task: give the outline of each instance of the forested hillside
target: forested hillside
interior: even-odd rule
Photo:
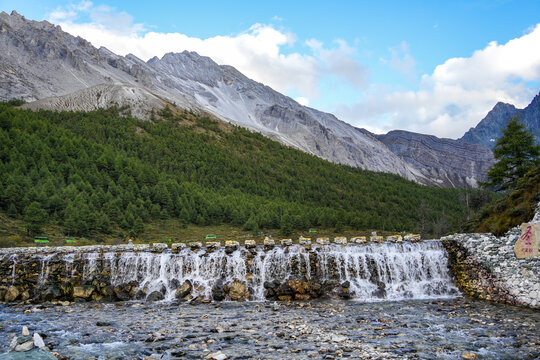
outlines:
[[[47,223],[61,225],[65,234],[92,237],[98,234],[122,231],[136,236],[147,223],[157,219],[174,219],[183,224],[229,224],[251,230],[262,229],[281,229],[285,235],[293,229],[306,229],[310,227],[368,229],[403,231],[445,232],[457,228],[468,213],[461,201],[463,191],[421,186],[394,175],[366,171],[346,166],[336,165],[280,144],[255,133],[187,112],[173,114],[168,108],[151,121],[143,121],[119,115],[118,108],[89,112],[57,112],[20,110],[7,103],[0,103],[0,210],[9,217],[24,219],[29,235],[39,234]]]

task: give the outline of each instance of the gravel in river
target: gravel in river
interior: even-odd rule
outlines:
[[[6,352],[12,336],[19,333],[23,325],[42,334],[48,347],[68,359],[201,359],[214,357],[232,359],[459,359],[468,357],[482,359],[540,359],[540,312],[528,309],[460,298],[439,301],[425,300],[371,303],[360,303],[351,301],[274,303],[221,303],[190,305],[127,302],[106,304],[88,303],[64,306],[48,304],[28,306],[12,306],[0,305],[0,352]]]

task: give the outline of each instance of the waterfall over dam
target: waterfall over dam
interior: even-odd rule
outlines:
[[[176,254],[167,249],[162,252],[150,252],[148,246],[141,251],[95,246],[87,249],[68,247],[29,250],[25,248],[0,250],[0,273],[5,295],[8,288],[16,287],[18,300],[32,299],[36,301],[59,300],[98,300],[109,301],[137,299],[142,300],[218,301],[225,300],[302,300],[332,298],[365,301],[440,298],[452,297],[459,294],[449,271],[446,251],[439,241],[426,241],[417,243],[350,244],[345,246],[335,244],[307,246],[296,245],[267,248],[260,246],[252,248],[238,247],[234,249],[222,248],[181,249]]]

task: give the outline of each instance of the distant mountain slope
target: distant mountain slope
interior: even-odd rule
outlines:
[[[90,111],[113,106],[120,108],[129,108],[130,114],[135,117],[142,119],[149,119],[154,111],[161,109],[170,103],[142,88],[128,85],[110,84],[100,84],[77,91],[63,96],[46,98],[25,104],[21,107],[34,110],[43,109],[61,111],[61,110],[80,111]]]
[[[402,161],[380,142],[355,131],[353,127],[339,120],[332,115],[302,106],[291,99],[261,84],[249,79],[230,66],[219,66],[209,58],[193,53],[166,54],[162,59],[154,58],[145,62],[132,55],[119,56],[104,48],[97,49],[84,39],[72,36],[50,23],[30,21],[15,12],[10,15],[2,12],[0,18],[0,99],[7,100],[19,97],[28,101],[61,96],[102,84],[117,84],[142,87],[152,94],[182,108],[207,111],[221,119],[252,129],[281,142],[331,161],[371,170],[398,174],[408,179],[429,183],[418,171]],[[56,104],[69,104],[68,100],[54,100]]]
[[[90,110],[112,106],[129,106],[133,115],[147,120],[154,109],[158,110],[167,104],[201,113],[211,113],[221,120],[245,127],[285,144],[330,161],[373,171],[393,173],[424,184],[439,186],[474,186],[476,179],[482,179],[488,155],[476,148],[457,146],[455,150],[463,153],[449,161],[445,159],[453,145],[427,146],[430,160],[412,155],[420,143],[416,140],[400,138],[398,146],[394,133],[382,138],[355,128],[332,115],[304,106],[264,85],[248,78],[231,66],[219,65],[209,58],[190,52],[165,54],[161,59],[155,57],[146,62],[132,55],[119,56],[104,48],[97,49],[84,39],[72,36],[46,21],[41,22],[31,21],[14,12],[10,16],[3,11],[0,15],[0,100],[19,98],[33,102],[24,106],[31,109],[76,110]],[[461,168],[455,165],[459,159],[467,159]],[[380,139],[386,139],[386,146]]]
[[[471,144],[461,141],[404,131],[396,130],[383,135],[374,135],[394,153],[406,162],[421,170],[425,177],[438,178],[441,186],[450,187],[476,187],[478,180],[483,181],[488,170],[494,162],[493,154],[490,149],[482,145]]]
[[[459,140],[475,144],[481,144],[487,146],[492,149],[495,145],[496,141],[502,134],[502,130],[508,121],[513,117],[518,116],[530,131],[536,135],[537,142],[540,141],[540,95],[539,93],[525,109],[517,109],[514,105],[498,102],[495,106],[477,126],[468,130]]]

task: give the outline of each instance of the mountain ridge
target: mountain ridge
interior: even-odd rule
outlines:
[[[459,140],[475,144],[481,144],[493,149],[498,138],[502,135],[502,131],[510,119],[516,116],[523,122],[527,129],[534,134],[538,142],[540,142],[540,92],[533,99],[529,105],[523,109],[517,109],[514,105],[501,102],[498,102],[478,124],[474,127],[469,129]]]
[[[101,84],[117,84],[143,87],[153,94],[181,108],[211,113],[220,119],[255,130],[289,145],[331,161],[374,171],[395,173],[411,180],[427,182],[416,170],[399,159],[381,143],[350,131],[353,127],[340,121],[332,115],[301,106],[293,100],[261,84],[249,79],[230,66],[220,66],[210,59],[191,52],[165,54],[161,59],[153,58],[145,62],[133,55],[122,57],[102,47],[98,49],[83,39],[69,35],[53,24],[28,20],[19,14],[7,15],[4,11],[0,16],[0,48],[4,56],[0,56],[5,65],[1,71],[9,74],[0,78],[0,99],[22,98],[28,101],[63,95]]]
[[[477,181],[485,181],[485,176],[478,176],[478,174],[486,174],[488,170],[495,161],[492,151],[483,145],[466,143],[462,141],[422,134],[401,130],[394,130],[382,135],[375,135],[375,137],[384,143],[393,152],[405,161],[420,169],[426,177],[435,176],[439,178],[443,187],[475,187]]]
[[[212,59],[193,52],[167,53],[161,59],[154,57],[146,62],[131,54],[120,56],[103,47],[98,49],[82,38],[72,36],[53,24],[28,20],[14,11],[11,16],[2,11],[0,18],[0,99],[7,100],[15,98],[38,102],[25,106],[32,109],[43,108],[61,110],[92,109],[109,105],[134,105],[133,114],[144,118],[168,104],[197,112],[209,113],[221,120],[250,129],[285,144],[335,163],[358,167],[363,169],[397,174],[407,179],[434,186],[452,185],[444,180],[448,171],[428,172],[406,161],[375,136],[370,136],[332,115],[302,105],[265,85],[248,78],[232,66],[216,64]],[[467,174],[457,174],[461,179],[455,182],[459,186],[474,186],[474,181],[470,181]],[[109,101],[97,99],[97,88],[107,89]],[[479,179],[485,174],[477,173],[471,179]],[[88,103],[86,95],[95,101]],[[77,98],[84,103],[75,104]]]

